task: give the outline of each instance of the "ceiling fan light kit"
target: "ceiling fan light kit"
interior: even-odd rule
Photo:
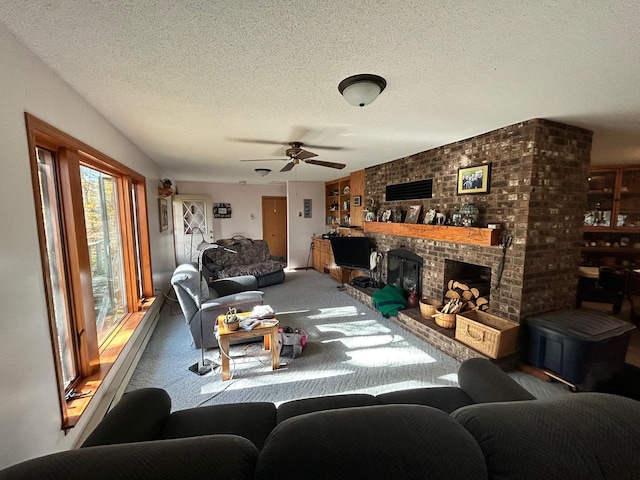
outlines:
[[[371,74],[360,74],[348,77],[341,81],[338,86],[338,90],[351,105],[363,107],[373,102],[378,96],[385,89],[387,84],[385,79],[377,75]]]
[[[257,173],[261,176],[263,177],[267,175],[271,172],[271,169],[265,168],[256,168],[255,171]]]

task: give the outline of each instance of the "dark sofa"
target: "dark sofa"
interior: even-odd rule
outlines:
[[[0,471],[0,479],[53,478],[108,478],[341,479],[523,479],[532,478],[559,479],[640,479],[640,402],[619,396],[596,393],[567,394],[548,400],[537,400],[486,359],[473,359],[461,364],[458,377],[460,387],[439,387],[407,390],[379,395],[353,394],[297,400],[281,404],[249,403],[203,407],[170,413],[170,399],[162,389],[143,389],[127,393],[91,434],[80,449],[33,459]]]
[[[258,288],[284,282],[285,276],[284,269],[287,265],[284,258],[271,255],[268,244],[265,240],[233,237],[235,238],[221,239],[215,243],[225,248],[210,249],[203,254],[203,265],[205,273],[212,279],[225,278],[248,275],[256,276]]]

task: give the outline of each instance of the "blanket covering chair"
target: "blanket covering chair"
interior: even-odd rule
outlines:
[[[203,256],[203,267],[208,277],[215,279],[247,275],[256,276],[258,288],[281,283],[285,280],[284,269],[287,265],[285,258],[271,255],[268,243],[261,239],[251,239],[237,236],[232,238],[218,240],[216,243],[223,248],[207,250]],[[232,252],[224,249],[234,250]]]
[[[239,311],[250,311],[255,306],[263,303],[264,293],[257,290],[257,282],[254,276],[238,276],[215,281],[208,286],[206,281],[201,276],[196,265],[191,263],[178,265],[172,276],[171,282],[194,341],[195,348],[214,348],[219,346],[215,334],[216,321],[218,316],[227,312],[231,306]]]

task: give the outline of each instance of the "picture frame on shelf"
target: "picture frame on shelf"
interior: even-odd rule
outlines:
[[[421,205],[411,205],[413,206],[409,206],[407,214],[405,219],[405,223],[410,223],[414,224],[418,222],[418,220],[420,213],[421,209]]]
[[[488,193],[490,186],[490,176],[491,164],[481,164],[468,167],[460,168],[458,170],[457,187],[457,195],[470,194],[475,194]]]
[[[166,198],[158,198],[159,210],[159,221],[160,233],[168,229],[168,203]]]
[[[353,197],[353,205],[358,207],[361,206],[362,199],[363,198],[359,195]]]

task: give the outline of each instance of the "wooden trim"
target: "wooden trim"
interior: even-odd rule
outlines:
[[[85,144],[25,112],[30,162],[43,273],[55,366],[61,407],[62,426],[65,430],[74,426],[111,366],[124,347],[135,327],[124,337],[117,332],[127,331],[136,317],[140,323],[143,313],[153,301],[153,289],[145,177]],[[114,177],[118,190],[120,225],[128,313],[99,349],[97,337],[89,249],[87,242],[80,170],[81,165],[101,171]],[[73,345],[78,378],[71,386],[78,392],[92,390],[92,395],[66,403],[61,363],[59,359],[55,310],[52,304],[53,294],[49,269],[40,190],[38,163],[36,152],[37,146],[55,153],[56,178],[63,238],[67,296],[69,300],[70,334]],[[136,248],[134,220],[138,221],[140,276],[142,285],[138,285],[137,259],[132,249]],[[115,345],[120,347],[109,351],[115,352],[112,359],[105,355],[104,344]],[[136,206],[131,199],[132,190],[136,193]],[[138,286],[144,298],[139,298]]]
[[[103,343],[100,350],[100,363],[99,368],[91,375],[84,378],[74,386],[78,393],[86,393],[87,395],[77,399],[67,402],[67,415],[64,428],[68,429],[74,427],[80,419],[82,414],[86,409],[117,359],[124,349],[127,343],[143,320],[146,313],[156,300],[154,297],[145,302],[142,308],[137,312],[128,315],[110,335]]]
[[[498,245],[499,241],[500,231],[495,229],[468,227],[445,226],[418,224],[397,223],[385,222],[364,222],[364,229],[365,233],[378,233],[427,239],[439,241],[486,246]]]

